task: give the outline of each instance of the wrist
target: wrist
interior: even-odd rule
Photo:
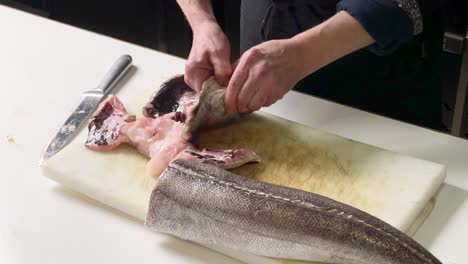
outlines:
[[[197,1],[189,0],[177,0],[177,2],[181,8],[189,23],[193,31],[200,27],[206,23],[216,23],[216,19],[212,7],[211,0],[195,0]]]
[[[192,21],[189,21],[191,27],[194,34],[198,33],[203,31],[203,29],[208,27],[212,27],[214,26],[219,28],[219,26],[215,18],[208,17],[204,17],[202,18],[192,19]]]
[[[295,64],[298,72],[299,78],[300,79],[304,78],[308,75],[316,71],[327,64],[327,51],[320,48],[321,46],[320,42],[321,42],[318,32],[312,32],[306,36],[297,35],[289,39],[288,40],[292,54],[293,63]]]
[[[219,32],[223,34],[224,34],[222,30],[218,24],[216,20],[207,19],[202,21],[198,21],[191,26],[194,37],[198,36],[199,35],[203,35],[207,33],[213,33]]]

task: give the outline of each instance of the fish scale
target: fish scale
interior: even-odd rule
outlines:
[[[341,264],[369,264],[373,263],[394,264],[438,264],[442,263],[423,247],[406,235],[388,224],[360,210],[320,195],[299,190],[257,181],[234,174],[215,166],[184,160],[174,160],[160,177],[151,195],[149,210],[144,224],[152,230],[165,233],[206,245],[221,246],[264,256]]]

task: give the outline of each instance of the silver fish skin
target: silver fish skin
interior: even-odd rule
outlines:
[[[286,187],[261,182],[234,174],[212,165],[179,159],[171,162],[158,181],[151,195],[145,226],[152,230],[170,234],[180,238],[206,245],[214,245],[271,257],[340,264],[440,264],[441,262],[417,242],[390,225],[360,210],[320,195]]]

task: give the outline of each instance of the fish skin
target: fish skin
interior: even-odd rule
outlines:
[[[199,97],[199,101],[191,112],[192,113],[185,122],[186,128],[182,136],[186,140],[191,140],[198,131],[203,128],[222,125],[234,121],[242,115],[238,113],[229,113],[225,111],[224,104],[224,100],[226,88],[218,84],[213,75],[212,76],[204,81]],[[184,93],[191,92],[195,93],[184,81],[184,75],[175,75],[163,83],[158,91],[152,95],[148,103],[143,107],[142,112],[144,116],[154,118],[161,115],[176,111],[181,97]]]
[[[263,256],[341,264],[440,264],[441,262],[415,241],[390,225],[360,210],[320,195],[286,187],[261,182],[234,174],[212,165],[183,160],[172,161],[158,181],[151,195],[148,212],[145,223],[147,227],[155,231],[167,233],[181,238],[209,246],[214,245],[252,253]]]
[[[189,86],[185,84],[184,79],[184,75],[179,75],[174,76],[170,78],[162,84],[158,90],[152,95],[149,101],[142,109],[142,114],[146,117],[156,118],[156,117],[172,112],[176,111],[179,104],[179,100],[182,95],[187,92],[191,92],[195,93]]]
[[[211,150],[203,149],[201,150],[189,147],[181,152],[175,159],[184,159],[191,160],[214,165],[224,169],[231,169],[239,167],[245,164],[256,164],[261,162],[261,159],[256,153],[249,149],[242,149],[220,150]]]
[[[241,114],[237,113],[229,113],[225,111],[224,99],[225,99],[226,88],[219,85],[213,76],[212,76],[203,83],[202,90],[199,95],[199,102],[193,110],[193,114],[186,119],[186,130],[184,131],[183,138],[189,141],[197,131],[203,128],[223,125],[240,118]]]

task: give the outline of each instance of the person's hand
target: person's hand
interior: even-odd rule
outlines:
[[[258,45],[245,52],[234,67],[234,71],[227,87],[225,102],[226,110],[230,112],[248,112],[255,111],[264,106],[269,106],[284,96],[305,75],[300,56],[298,53],[294,42],[289,39],[287,40],[271,40]]]
[[[213,21],[209,21],[201,24],[194,28],[193,29],[193,41],[191,51],[185,67],[185,80],[186,84],[199,93],[201,91],[203,82],[213,75],[214,75],[217,81],[221,85],[226,86],[232,73],[232,67],[230,61],[230,45],[227,38],[217,23]]]

